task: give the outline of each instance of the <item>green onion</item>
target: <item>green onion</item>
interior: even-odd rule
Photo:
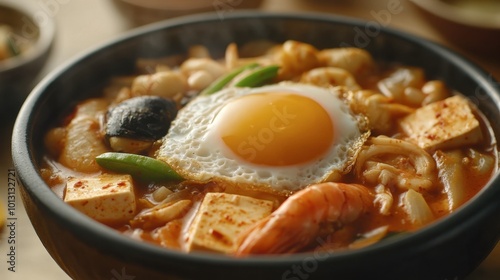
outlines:
[[[278,75],[279,66],[275,65],[271,65],[269,66],[261,67],[254,70],[250,73],[244,77],[235,84],[236,87],[256,87],[260,86],[264,84],[272,79]]]
[[[257,67],[258,65],[257,63],[253,63],[251,64],[245,65],[238,68],[225,75],[220,77],[211,84],[200,93],[200,95],[209,95],[214,93],[222,89],[238,75],[244,71],[248,69],[251,69]]]
[[[10,51],[12,55],[12,56],[16,56],[20,54],[21,53],[19,48],[15,41],[14,40],[12,36],[8,36],[7,41],[8,46]]]
[[[107,152],[96,157],[96,162],[103,168],[119,173],[129,174],[136,179],[146,182],[157,182],[171,180],[182,180],[183,178],[172,169],[169,165],[162,161],[150,157],[134,154],[111,152]]]

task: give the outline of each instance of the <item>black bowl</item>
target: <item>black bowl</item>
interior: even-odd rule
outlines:
[[[14,126],[12,145],[12,154],[20,183],[23,200],[34,227],[46,248],[61,267],[74,279],[108,279],[128,276],[137,279],[400,279],[460,279],[475,269],[494,247],[500,237],[500,183],[497,176],[475,197],[453,214],[413,234],[390,239],[360,250],[340,252],[299,254],[287,256],[236,259],[219,255],[198,253],[187,254],[169,250],[128,238],[94,221],[67,205],[50,190],[39,174],[39,165],[42,154],[41,139],[49,124],[73,104],[93,94],[113,75],[133,72],[136,57],[169,55],[184,52],[189,45],[204,44],[214,53],[222,56],[226,45],[232,42],[243,43],[258,39],[271,39],[279,42],[289,39],[304,41],[321,48],[351,45],[368,49],[376,59],[399,62],[424,68],[429,78],[443,80],[451,87],[469,96],[492,123],[495,134],[500,136],[500,88],[491,76],[453,52],[435,44],[398,31],[382,28],[373,22],[367,23],[352,19],[320,14],[270,14],[255,12],[235,12],[226,14],[222,19],[213,13],[171,20],[139,29],[91,51],[71,61],[47,77],[34,89],[23,106]]]

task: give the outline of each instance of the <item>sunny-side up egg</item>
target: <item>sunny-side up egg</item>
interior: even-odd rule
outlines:
[[[258,88],[227,88],[209,96],[199,96],[181,109],[169,130],[158,153],[158,157],[168,163],[180,174],[187,179],[199,181],[218,180],[242,186],[274,191],[294,191],[311,184],[329,180],[349,170],[359,150],[369,134],[363,127],[360,116],[355,116],[331,89],[296,83],[282,83]]]

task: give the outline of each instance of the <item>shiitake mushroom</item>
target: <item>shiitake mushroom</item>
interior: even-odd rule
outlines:
[[[111,148],[115,151],[133,153],[139,153],[151,147],[152,143],[166,135],[170,127],[170,123],[175,119],[178,110],[176,102],[170,99],[156,96],[139,96],[124,101],[109,109],[106,115],[105,128],[105,135]]]

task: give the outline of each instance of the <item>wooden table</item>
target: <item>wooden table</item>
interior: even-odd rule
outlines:
[[[56,20],[58,30],[54,50],[39,79],[75,55],[115,37],[135,27],[161,19],[178,15],[132,9],[118,0],[53,0],[41,1],[19,0],[8,0],[18,2],[26,2],[37,7],[39,12]],[[297,12],[296,11],[329,13],[355,17],[370,21],[378,21],[389,27],[399,29],[445,45],[457,51],[478,64],[500,81],[500,62],[462,50],[446,41],[418,14],[410,3],[403,0],[399,3],[401,11],[383,19],[378,17],[381,11],[388,9],[389,0],[380,1],[366,0],[264,0],[259,8],[266,11]],[[7,234],[5,230],[0,234],[0,279],[6,280],[17,279],[44,279],[61,280],[69,278],[55,263],[45,250],[35,233],[26,215],[19,196],[17,200],[17,231],[16,235],[17,253],[17,272],[8,272],[6,261],[7,244],[6,240]],[[500,245],[495,250],[473,274],[469,276],[467,280],[487,280],[500,279]],[[0,167],[0,182],[7,185],[7,170],[12,167],[10,155],[10,147],[11,123],[3,123],[1,128]],[[3,186],[0,190],[0,200],[6,204],[6,191]],[[240,1],[224,1],[228,3],[237,3]],[[232,8],[241,8],[235,4]],[[231,8],[224,12],[232,12]],[[41,4],[48,3],[48,7]]]

